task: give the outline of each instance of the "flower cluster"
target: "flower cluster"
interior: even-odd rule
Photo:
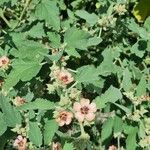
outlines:
[[[114,6],[114,9],[116,12],[117,13],[120,15],[124,15],[127,11],[125,7],[127,7],[123,4],[118,4]]]
[[[8,69],[8,67],[10,63],[10,61],[8,57],[7,56],[4,56],[0,57],[0,68],[4,69]]]
[[[55,118],[56,116],[56,121],[58,122],[59,126],[69,125],[71,123],[73,116],[74,115],[70,112],[65,110],[59,110],[56,115]]]
[[[18,150],[26,150],[26,146],[27,140],[26,138],[21,136],[22,135],[18,135],[18,136],[15,141],[14,143],[14,147],[17,147]]]
[[[96,109],[97,111],[96,104],[94,102],[90,103],[89,99],[86,99],[82,98],[80,102],[75,102],[73,108],[75,112],[75,116],[76,118],[79,122],[83,122],[84,120],[89,121],[93,121],[95,119],[95,115]]]
[[[14,100],[13,102],[15,106],[20,106],[24,104],[25,102],[26,104],[26,100],[23,98],[19,96],[17,96]]]
[[[82,98],[80,102],[75,102],[73,105],[73,110],[75,118],[80,122],[88,121],[89,122],[93,121],[95,118],[95,113],[97,109],[96,106],[96,104],[92,102],[91,104],[89,100],[89,99]],[[59,126],[68,125],[70,124],[73,118],[73,113],[65,110],[57,110],[59,111],[55,111],[54,116],[55,117],[57,122],[58,122]]]

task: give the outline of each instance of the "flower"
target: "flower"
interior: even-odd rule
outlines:
[[[64,126],[65,124],[68,125],[71,123],[73,116],[73,114],[72,113],[65,110],[60,110],[62,111],[59,111],[56,117],[56,122],[58,122],[59,126]]]
[[[52,145],[52,150],[62,150],[61,145],[59,142],[54,143],[54,141]]]
[[[20,106],[24,104],[25,102],[26,104],[26,100],[23,98],[19,96],[17,96],[14,101],[14,105],[16,106]]]
[[[9,58],[6,56],[2,56],[0,59],[0,68],[7,69],[10,62]]]
[[[127,6],[120,4],[118,4],[114,6],[114,10],[120,15],[124,15],[127,11],[125,7]]]
[[[71,73],[70,73],[66,70],[61,70],[58,75],[58,79],[65,85],[69,84],[69,83],[73,82],[74,78],[72,77]]]
[[[75,110],[75,115],[76,119],[80,122],[82,122],[86,119],[87,121],[91,121],[95,119],[95,112],[97,111],[96,104],[92,102],[91,104],[89,99],[82,98],[80,102],[79,104],[79,102],[75,102],[73,106],[74,112]]]
[[[27,139],[22,137],[23,136],[19,135],[18,136],[15,141],[14,144],[14,146],[18,148],[18,150],[25,150],[26,148]]]
[[[117,150],[117,149],[113,144],[111,147],[110,145],[108,150]]]

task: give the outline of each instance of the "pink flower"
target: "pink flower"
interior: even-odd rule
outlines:
[[[58,75],[58,79],[65,85],[69,84],[69,83],[73,82],[74,78],[72,77],[71,73],[70,73],[66,70],[61,70]]]
[[[25,102],[26,104],[26,100],[25,99],[20,97],[21,96],[17,96],[14,101],[15,106],[20,106],[24,104]]]
[[[18,148],[18,150],[25,150],[26,148],[27,139],[22,137],[20,134],[16,139],[14,143],[14,146]]]
[[[61,145],[61,144],[57,142],[55,143],[53,142],[52,146],[52,150],[62,150]]]
[[[0,59],[0,68],[7,69],[10,62],[9,58],[5,56],[2,56]]]
[[[117,150],[117,149],[113,144],[111,147],[110,145],[108,150]]]
[[[79,102],[75,102],[73,106],[74,112],[75,110],[75,115],[76,119],[80,122],[83,122],[84,120],[91,121],[95,119],[95,112],[97,111],[96,104],[92,102],[91,104],[89,100],[89,99],[82,98],[80,102],[79,104]]]
[[[56,116],[56,121],[58,122],[59,126],[64,126],[65,124],[68,125],[71,123],[73,116],[74,115],[70,112],[63,110],[57,113],[59,114]]]

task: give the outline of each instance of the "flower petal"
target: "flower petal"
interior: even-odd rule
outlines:
[[[61,120],[60,122],[59,120],[59,124],[58,122],[59,126],[64,126],[65,122]]]
[[[24,138],[20,135],[18,135],[17,139],[20,141],[24,140],[22,139]]]
[[[90,102],[90,100],[88,99],[82,98],[80,103],[82,107],[83,106],[89,106]]]
[[[95,114],[93,113],[88,113],[85,117],[87,121],[90,121],[94,120],[95,116]]]
[[[68,117],[65,123],[67,124],[65,125],[69,125],[71,123],[72,119],[71,117]]]
[[[97,111],[96,104],[92,102],[89,107],[89,110],[92,114],[92,112],[96,112]]]
[[[76,102],[75,102],[73,106],[73,109],[78,112],[80,112],[81,107],[80,103]]]
[[[76,114],[75,112],[75,117],[79,122],[83,122],[84,118],[84,116],[81,112],[77,112]]]

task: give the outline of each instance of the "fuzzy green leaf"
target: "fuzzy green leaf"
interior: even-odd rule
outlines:
[[[86,50],[88,46],[88,40],[89,34],[86,32],[75,27],[71,27],[73,28],[69,28],[66,32],[64,36],[64,40],[67,45],[66,48],[66,53],[67,51],[67,50],[71,48],[71,49],[76,48],[82,50]]]
[[[83,66],[77,69],[76,80],[77,81],[81,83],[85,83],[83,82],[87,83],[91,83],[91,85],[94,81],[98,81],[99,79],[99,74],[97,70],[94,66],[90,65],[86,65],[88,66]]]
[[[37,74],[41,68],[42,67],[38,62],[30,61],[16,60],[12,65],[13,69],[10,73],[5,81],[4,88],[5,89],[7,90],[12,87],[16,85],[19,81],[19,80],[24,81],[28,81],[30,80],[37,75]]]
[[[113,129],[114,119],[112,118],[110,118],[105,122],[104,123],[102,126],[101,138],[103,142],[108,138],[111,136]]]
[[[130,132],[127,137],[126,142],[126,149],[129,150],[135,150],[137,146],[136,137],[137,133],[137,129],[135,128],[131,131]]]
[[[110,86],[110,87],[105,93],[100,96],[98,96],[95,100],[96,103],[98,108],[104,108],[108,102],[109,102],[113,103],[122,98],[122,94],[121,94],[120,90],[112,86]]]
[[[75,13],[76,15],[85,20],[86,20],[87,23],[91,26],[95,25],[97,22],[99,17],[94,13],[91,14],[84,10],[77,10]]]
[[[32,27],[29,31],[25,32],[28,33],[26,34],[34,38],[41,38],[45,36],[45,33],[43,27],[43,23],[37,23],[36,25]]]
[[[45,20],[45,22],[51,26],[57,31],[59,31],[60,27],[60,22],[59,11],[59,7],[58,9],[56,1],[42,0],[41,3],[40,2],[36,8],[35,15],[39,20]]]
[[[48,110],[53,109],[55,105],[54,104],[54,103],[44,99],[39,98],[35,100],[36,101],[25,103],[27,104],[24,104],[17,109],[22,110],[37,110],[35,109],[44,110]]]
[[[47,34],[49,39],[51,42],[51,46],[54,48],[59,48],[61,44],[61,39],[60,35],[53,32],[48,32]]]
[[[73,144],[71,143],[65,143],[64,148],[63,146],[63,150],[74,150]]]
[[[0,137],[7,129],[7,125],[4,119],[4,117],[3,113],[0,112]]]
[[[53,137],[55,133],[58,129],[58,125],[55,120],[50,120],[46,122],[44,128],[44,141],[45,145],[47,145],[51,142]]]
[[[9,103],[9,99],[5,97],[1,94],[0,97],[0,104],[3,114],[4,119],[7,125],[7,126],[11,127],[15,127],[18,123],[19,126],[21,123],[22,118],[21,117],[20,113]]]
[[[11,55],[12,55],[20,59],[28,59],[34,61],[34,60],[40,62],[42,61],[44,57],[42,57],[44,56],[39,54],[42,53],[47,54],[48,52],[48,51],[41,43],[26,39],[26,34],[20,33],[14,33],[12,34],[11,35],[12,39],[17,49],[14,49],[14,48],[10,51]]]
[[[105,49],[102,54],[103,55],[103,59],[104,59],[102,63],[97,67],[98,70],[100,75],[105,76],[107,76],[111,74],[112,73],[116,73],[116,67],[113,63],[114,57],[111,49]]]
[[[128,68],[126,68],[123,73],[122,87],[125,91],[130,91],[132,87],[132,84],[131,79],[132,75],[130,71],[129,72]]]
[[[29,129],[28,134],[30,141],[38,147],[40,147],[42,144],[42,134],[40,129],[37,123],[35,122],[29,122]]]
[[[139,96],[146,95],[147,82],[146,81],[145,75],[144,74],[141,78],[141,79],[138,85],[137,84],[136,95]]]

